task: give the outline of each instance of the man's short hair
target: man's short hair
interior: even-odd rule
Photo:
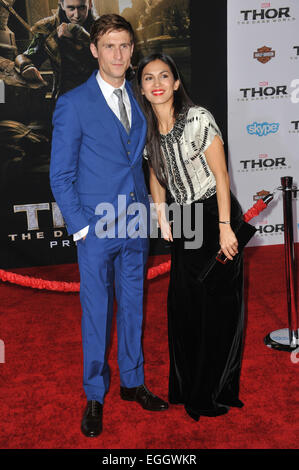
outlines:
[[[131,43],[135,42],[134,41],[134,32],[132,27],[130,23],[123,17],[119,15],[115,14],[106,14],[100,16],[92,25],[90,33],[90,41],[96,45],[99,38],[108,32],[113,31],[119,31],[123,30],[128,31],[131,37]]]

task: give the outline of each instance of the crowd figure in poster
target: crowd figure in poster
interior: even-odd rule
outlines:
[[[92,0],[60,0],[57,12],[52,16],[39,21],[32,27],[33,38],[26,51],[16,57],[15,62],[16,70],[28,81],[39,81],[45,83],[38,69],[48,58],[54,73],[54,78],[53,95],[56,97],[65,92],[79,85],[88,79],[92,71],[96,69],[97,65],[89,50],[90,38],[89,33],[91,25],[95,19],[95,14],[92,10]]]
[[[97,67],[97,63],[90,51],[90,28],[97,15],[92,0],[61,0],[53,15],[37,21],[31,29],[27,23],[27,28],[32,32],[30,42],[26,50],[18,55],[14,47],[13,54],[17,54],[14,60],[10,60],[12,48],[1,49],[8,57],[0,58],[0,75],[2,70],[5,83],[13,87],[16,97],[20,86],[28,90],[41,89],[42,93],[32,94],[32,108],[28,110],[28,122],[20,122],[17,116],[13,119],[6,119],[5,114],[0,122],[0,147],[3,157],[1,168],[1,180],[10,180],[9,174],[16,177],[22,171],[37,169],[48,172],[49,156],[50,128],[51,115],[45,96],[50,86],[43,77],[41,71],[43,64],[47,62],[53,73],[53,84],[50,94],[55,101],[60,95],[84,82]],[[9,13],[2,4],[0,26],[7,31],[7,22]],[[44,112],[34,113],[36,102],[42,97],[41,107]],[[41,151],[38,141],[48,142],[47,147]],[[9,92],[5,109],[10,106],[10,115],[13,110],[9,103],[11,91]],[[22,98],[26,93],[25,89],[19,98],[20,106],[24,104]],[[31,138],[37,131],[39,139]],[[18,15],[15,11],[11,10],[10,15]],[[14,2],[10,1],[9,6],[12,7]],[[9,31],[10,36],[14,37],[13,32]],[[23,25],[27,22],[21,18]],[[26,145],[30,140],[31,146]],[[54,102],[50,107],[51,112]]]
[[[142,32],[143,39],[149,39],[149,32],[146,31],[154,24],[161,24],[161,35],[168,35],[171,37],[186,37],[189,33],[189,26],[190,22],[189,17],[189,0],[132,0],[132,7],[124,9],[122,13],[133,26],[136,33],[143,31]]]

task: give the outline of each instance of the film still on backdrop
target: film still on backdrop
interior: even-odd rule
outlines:
[[[191,75],[190,62],[189,0],[91,0],[88,15],[79,19],[79,25],[72,25],[68,14],[56,0],[0,0],[0,181],[2,222],[1,227],[1,267],[6,268],[74,262],[76,258],[75,242],[67,234],[62,216],[50,190],[49,181],[49,169],[53,110],[58,96],[84,82],[98,66],[89,49],[89,30],[94,18],[105,13],[118,13],[130,21],[136,34],[136,44],[128,80],[133,76],[134,68],[142,57],[158,51],[171,55],[176,61],[188,90]],[[151,252],[162,252],[166,248],[157,240],[152,240]],[[63,23],[69,25],[65,30]]]

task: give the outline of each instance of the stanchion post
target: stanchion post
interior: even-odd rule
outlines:
[[[293,229],[292,197],[293,185],[293,177],[286,176],[281,178],[283,194],[284,231],[285,251],[285,267],[286,277],[287,299],[289,330],[289,343],[291,348],[296,348],[298,345],[298,325],[296,303],[295,272],[294,248]]]
[[[280,350],[291,351],[297,348],[299,344],[298,333],[298,321],[296,305],[295,270],[294,242],[293,235],[293,219],[292,206],[293,180],[292,176],[286,176],[281,178],[281,189],[283,192],[283,205],[284,227],[285,264],[287,299],[288,320],[289,328],[275,331],[266,336],[265,343],[269,347]]]

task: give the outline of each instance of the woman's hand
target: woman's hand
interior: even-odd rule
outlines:
[[[222,225],[224,226],[220,226],[220,238],[219,240],[220,246],[222,250],[225,255],[229,260],[233,260],[233,256],[235,256],[238,252],[238,242],[236,237],[233,231],[230,226],[231,225]]]
[[[170,224],[165,218],[160,216],[159,218],[158,216],[158,220],[161,231],[162,237],[167,241],[173,241],[173,238]]]
[[[155,208],[157,213],[158,221],[161,231],[162,237],[167,241],[173,241],[172,233],[170,224],[166,218],[165,201],[166,192],[165,188],[161,186],[156,176],[152,167],[150,167],[150,188],[152,197],[155,204]]]

